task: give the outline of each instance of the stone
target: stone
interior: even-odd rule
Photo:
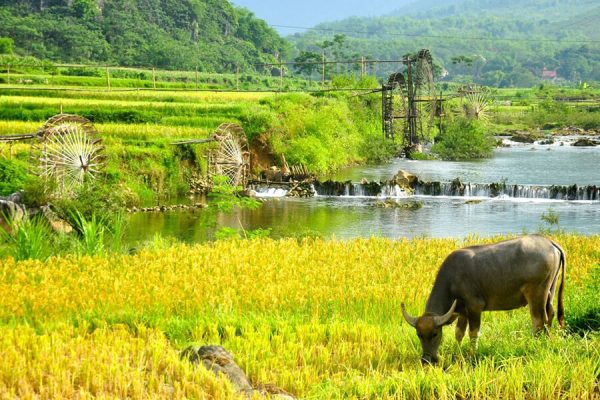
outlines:
[[[453,194],[453,195],[464,196],[465,188],[466,188],[464,183],[457,177],[451,183],[451,187]]]
[[[11,201],[18,204],[22,204],[23,192],[24,191],[19,191],[9,195],[6,199],[6,200]]]
[[[423,202],[415,202],[397,201],[393,199],[385,199],[387,200],[377,202],[374,206],[377,208],[392,208],[396,209],[415,210],[421,209],[423,206]]]
[[[533,143],[536,141],[536,137],[526,132],[518,132],[513,135],[510,139],[511,141],[521,143]]]
[[[69,234],[73,231],[73,227],[69,223],[62,219],[48,206],[42,206],[40,209],[41,213],[48,222],[53,230],[58,233],[65,234]]]
[[[216,375],[223,374],[232,384],[236,391],[250,395],[254,390],[249,380],[243,370],[235,363],[234,358],[226,349],[221,346],[210,345],[201,347],[193,346],[189,347],[183,351],[182,356],[195,364],[201,364],[207,369],[211,371]]]
[[[182,351],[181,357],[197,365],[202,364],[207,370],[212,371],[216,376],[223,375],[229,380],[236,391],[248,398],[256,398],[256,395],[265,396],[269,398],[285,400],[295,400],[294,396],[272,384],[259,384],[254,387],[245,373],[236,363],[232,354],[227,351],[223,346],[207,345],[205,346],[191,346]]]
[[[400,188],[407,189],[413,189],[414,185],[418,182],[417,176],[409,172],[404,170],[400,170],[392,179],[389,184],[394,184],[399,186]]]
[[[15,202],[3,199],[0,199],[0,228],[8,232],[12,232],[15,228],[27,215],[25,207]]]
[[[574,144],[573,142],[573,146],[578,147],[591,147],[598,146],[600,143],[594,140],[587,138],[580,138],[582,139],[578,139]]]

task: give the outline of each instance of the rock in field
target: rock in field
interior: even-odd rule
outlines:
[[[206,346],[191,346],[187,348],[181,353],[181,357],[195,364],[200,364],[217,375],[222,374],[228,379],[236,390],[243,395],[249,398],[253,398],[255,394],[266,396],[273,399],[294,400],[293,396],[281,389],[273,385],[258,385],[254,388],[250,381],[242,369],[235,363],[233,355],[221,346],[210,345]]]

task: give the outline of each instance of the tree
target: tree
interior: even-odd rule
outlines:
[[[72,7],[74,15],[78,18],[88,21],[92,20],[96,18],[100,15],[100,10],[96,0],[73,0]]]
[[[13,53],[14,43],[13,39],[9,38],[0,37],[0,54],[11,54]]]
[[[318,67],[317,63],[322,62],[322,56],[316,52],[308,51],[301,51],[300,55],[294,59],[295,62],[294,67],[298,73],[304,74],[310,77],[315,71]]]

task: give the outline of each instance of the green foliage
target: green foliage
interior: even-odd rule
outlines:
[[[16,223],[9,222],[13,227],[12,232],[7,232],[0,223],[0,242],[8,242],[9,254],[18,261],[31,259],[44,260],[57,251],[52,245],[51,231],[46,221],[41,217],[28,218],[26,217]]]
[[[478,121],[459,118],[450,124],[437,139],[437,141],[432,148],[432,152],[439,155],[442,159],[449,160],[468,160],[491,157],[495,144],[492,136],[487,133],[482,123]]]
[[[263,21],[258,19],[248,10],[233,7],[228,1],[200,0],[115,0],[99,3],[95,0],[74,0],[70,3],[59,1],[47,2],[41,10],[40,2],[28,1],[13,3],[0,2],[0,36],[13,39],[16,53],[65,62],[85,62],[106,63],[131,66],[153,66],[159,68],[233,72],[237,66],[250,71],[256,63],[275,61],[274,54],[281,54],[285,57],[290,51],[288,43]]]
[[[14,47],[14,43],[13,39],[5,37],[0,37],[0,54],[12,54],[13,52]]]
[[[551,226],[558,226],[559,222],[559,214],[554,211],[555,210],[549,209],[547,213],[542,213],[541,217],[542,221],[543,221]]]
[[[96,215],[101,215],[106,218],[116,216],[127,206],[127,196],[126,189],[119,185],[113,185],[100,182],[88,182],[81,187],[71,196],[60,196],[53,199],[53,204],[61,217],[71,221],[76,226],[81,222],[80,215],[87,220],[92,218]]]
[[[36,176],[32,176],[27,179],[23,188],[23,203],[30,208],[37,208],[48,204],[51,200],[51,196],[55,188],[55,184],[52,182],[48,182]]]
[[[213,186],[208,196],[208,207],[204,209],[200,217],[203,226],[210,228],[215,228],[219,225],[217,221],[219,214],[230,214],[239,209],[255,209],[261,206],[261,202],[241,194],[241,187],[232,186],[228,182],[228,178],[224,176],[215,176],[213,179]],[[221,227],[216,230],[215,239],[227,239],[236,237],[249,238],[260,236],[262,229],[256,232],[252,231],[246,231],[240,221],[240,230],[228,227]]]
[[[303,164],[316,173],[329,172],[354,163],[385,160],[395,153],[393,145],[375,146],[382,143],[381,132],[379,102],[368,96],[361,98],[352,98],[341,95],[337,97],[315,97],[304,95],[287,95],[278,97],[277,102],[268,103],[280,117],[271,131],[271,141],[275,152],[284,154],[289,164]]]
[[[241,189],[240,187],[233,186],[228,183],[228,178],[224,176],[215,176],[213,179],[213,186],[210,193],[207,195],[210,201],[208,211],[212,211],[211,208],[218,212],[231,213],[235,207],[250,209],[255,209],[261,206],[262,203],[250,197],[238,195]]]
[[[437,64],[448,72],[448,80],[473,82],[495,87],[530,87],[540,82],[543,67],[556,71],[559,77],[575,82],[582,80],[600,81],[600,55],[594,43],[577,43],[581,41],[595,42],[600,36],[600,29],[594,21],[600,19],[600,8],[595,0],[579,0],[575,6],[572,2],[549,0],[514,0],[499,2],[487,1],[457,0],[452,2],[419,1],[394,14],[377,17],[352,18],[321,24],[318,29],[289,37],[301,53],[326,51],[328,60],[343,58],[334,56],[332,49],[343,52],[345,59],[351,59],[353,54],[376,59],[400,59],[405,54],[424,48],[431,49]],[[377,75],[383,79],[399,68],[396,64],[377,66]],[[336,32],[347,32],[340,44],[336,43]],[[491,40],[453,40],[468,37],[488,38]]]
[[[16,160],[10,160],[0,157],[0,196],[6,196],[23,189],[28,178],[27,165],[23,162]]]
[[[81,255],[90,255],[88,256],[103,255],[105,252],[105,246],[106,220],[98,217],[93,213],[90,218],[87,218],[76,209],[71,215],[71,219],[78,234],[79,239],[77,245],[77,253]]]

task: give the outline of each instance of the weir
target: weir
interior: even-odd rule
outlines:
[[[375,182],[361,183],[328,181],[324,182],[316,181],[312,183],[311,190],[315,196],[359,198],[363,197],[384,198],[405,198],[414,195],[418,196],[480,198],[538,199],[572,201],[600,201],[600,186],[592,185],[581,186],[575,185],[566,186],[558,185],[547,186],[539,185],[528,185],[497,183],[486,184],[474,183],[462,183],[458,179],[450,182],[430,182],[418,181],[410,188],[403,188],[396,184],[388,182]],[[266,185],[256,185],[252,188],[257,192],[259,197],[282,197],[286,195],[286,191],[279,188],[270,187]]]

